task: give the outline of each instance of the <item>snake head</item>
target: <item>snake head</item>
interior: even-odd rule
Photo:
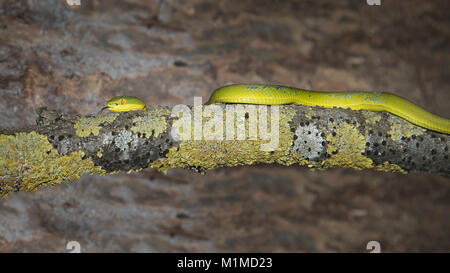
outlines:
[[[136,110],[146,110],[146,106],[144,102],[138,98],[133,96],[116,96],[106,102],[106,107],[102,108],[102,110],[107,109],[114,112],[120,112]]]

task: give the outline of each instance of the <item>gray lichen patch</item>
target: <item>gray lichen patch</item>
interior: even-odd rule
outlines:
[[[67,154],[71,152],[71,147],[72,141],[70,139],[66,138],[65,138],[58,142],[60,143],[59,148],[59,152],[62,154]]]
[[[101,153],[93,154],[93,161],[109,172],[139,170],[148,167],[149,164],[154,161],[163,158],[168,152],[170,147],[174,147],[174,143],[171,140],[169,130],[164,131],[156,137],[147,138],[140,133],[134,133],[128,129],[129,127],[126,122],[128,118],[121,119],[126,123],[120,125],[122,129],[116,128],[115,131],[119,133],[108,134],[104,137],[101,138]]]
[[[298,126],[295,132],[294,138],[294,142],[292,148],[292,152],[299,153],[304,159],[308,160],[312,160],[319,159],[324,152],[325,154],[325,149],[322,143],[326,140],[324,133],[319,130],[316,126],[318,124],[307,122],[308,123],[301,122]]]
[[[114,137],[112,133],[113,132],[105,132],[104,134],[100,135],[100,145],[103,146],[107,145],[112,143],[114,139]]]
[[[119,134],[115,139],[115,146],[119,148],[121,150],[126,150],[133,139],[131,138],[132,134],[131,132],[126,130],[122,130]]]

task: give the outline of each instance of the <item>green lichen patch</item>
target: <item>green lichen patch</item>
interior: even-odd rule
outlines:
[[[351,167],[357,169],[371,168],[373,164],[372,160],[362,154],[365,150],[365,138],[358,130],[358,124],[354,125],[346,123],[344,123],[335,126],[337,127],[334,137],[331,133],[326,137],[328,144],[327,153],[331,156],[323,162],[324,167],[340,166],[343,167]]]
[[[118,114],[114,113],[115,114],[104,115],[106,116],[92,117],[86,117],[80,118],[74,126],[76,130],[76,134],[80,137],[87,137],[91,135],[89,134],[93,134],[94,136],[98,136],[101,128],[101,124],[104,124],[113,122],[116,118]]]
[[[98,158],[102,158],[103,154],[103,148],[100,148],[98,152],[97,151],[97,156]]]
[[[157,137],[165,131],[167,127],[166,122],[166,117],[170,115],[170,111],[166,108],[159,107],[157,108],[151,108],[146,111],[146,115],[137,117],[133,119],[133,124],[136,124],[130,129],[135,133],[140,133],[149,139],[152,136]]]
[[[378,171],[393,172],[399,172],[405,174],[409,173],[408,172],[400,167],[399,165],[390,163],[386,161],[382,164],[378,165],[373,168]]]
[[[423,134],[427,131],[426,130],[411,123],[400,119],[399,118],[395,118],[392,122],[392,126],[388,132],[391,136],[392,140],[399,140],[403,138],[401,137],[406,137],[408,138],[414,135],[418,136]]]
[[[18,133],[14,135],[0,135],[0,146],[4,148],[0,150],[0,196],[5,196],[14,191],[24,190],[33,191],[44,185],[52,186],[65,181],[76,179],[87,174],[104,174],[106,173],[101,167],[95,166],[90,158],[84,158],[84,152],[80,150],[69,155],[60,156],[56,150],[52,150],[52,146],[48,141],[46,136],[33,132],[27,133]]]

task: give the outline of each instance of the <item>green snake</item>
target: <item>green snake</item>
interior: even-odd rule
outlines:
[[[386,111],[402,118],[414,124],[430,130],[446,134],[450,134],[450,120],[433,114],[427,111],[409,100],[388,92],[323,92],[306,90],[277,85],[247,84],[232,84],[215,90],[206,104],[219,103],[235,103],[258,104],[271,105],[292,104],[292,103],[311,106],[318,106],[330,108],[338,107],[341,108],[349,108],[353,110]]]

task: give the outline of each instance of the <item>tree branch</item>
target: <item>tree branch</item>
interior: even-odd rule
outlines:
[[[98,174],[103,175],[126,171],[138,171],[143,168],[154,167],[164,172],[171,168],[180,167],[203,172],[210,169],[227,166],[250,165],[258,163],[298,164],[317,169],[325,169],[336,166],[401,172],[418,171],[450,176],[448,135],[430,131],[414,125],[400,118],[384,112],[355,111],[344,109],[330,109],[297,105],[276,106],[220,105],[185,107],[183,118],[173,114],[173,108],[159,106],[148,110],[119,113],[105,113],[101,115],[84,117],[69,115],[65,116],[45,109],[39,109],[39,118],[36,126],[0,130],[0,195],[5,196],[14,191],[35,190],[44,185],[53,185],[78,178],[87,174]],[[201,120],[202,109],[222,112],[223,120],[217,115],[206,116]],[[236,111],[235,123],[226,123],[232,117]],[[185,126],[184,131],[178,131],[180,125]],[[216,127],[208,126],[218,120]],[[258,134],[251,130],[256,125]],[[190,136],[188,140],[178,138]],[[267,116],[263,115],[266,108]]]

